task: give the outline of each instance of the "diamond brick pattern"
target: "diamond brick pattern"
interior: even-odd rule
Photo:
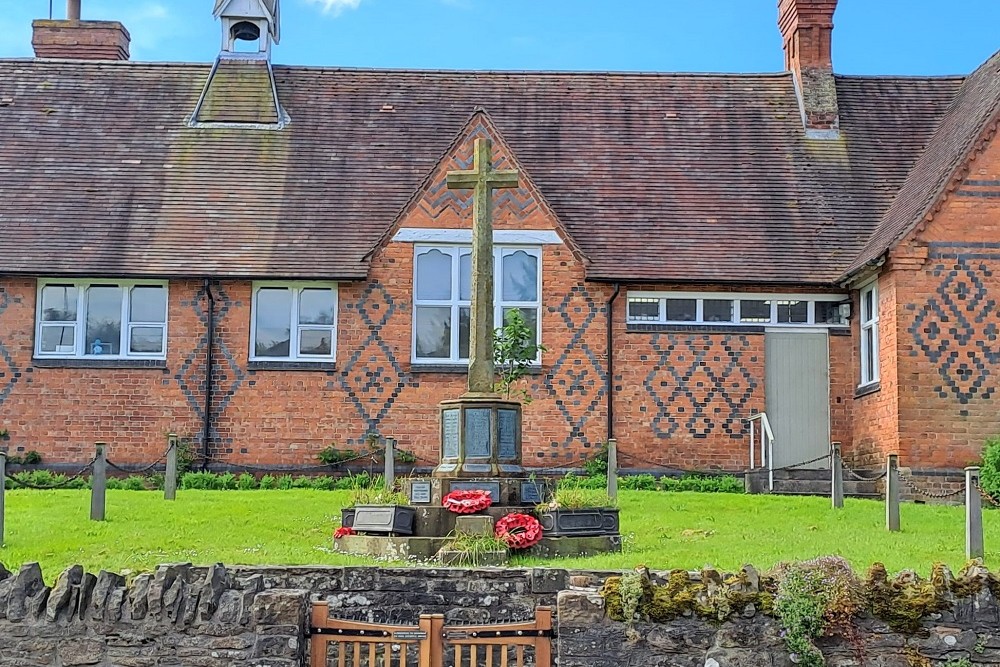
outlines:
[[[670,333],[652,335],[651,346],[656,355],[643,385],[656,407],[651,423],[653,433],[659,438],[666,439],[675,436],[687,436],[701,439],[716,434],[738,439],[743,437],[744,429],[742,418],[749,413],[749,404],[759,383],[743,363],[751,344],[746,335],[726,335],[710,337]],[[756,357],[750,357],[750,363],[757,362]]]
[[[942,398],[952,397],[964,406],[977,399],[987,401],[993,398],[997,390],[995,377],[1000,363],[1000,317],[995,296],[985,286],[1000,268],[1000,245],[988,244],[967,252],[932,252],[931,259],[936,261],[930,272],[941,281],[933,294],[923,305],[910,304],[906,307],[916,314],[909,331],[915,344],[911,356],[924,355],[936,368],[943,382],[933,390]]]
[[[338,380],[327,383],[327,389],[332,390],[338,386],[346,393],[349,400],[366,426],[360,437],[347,440],[347,444],[363,444],[365,434],[379,431],[380,423],[387,417],[404,388],[417,386],[412,376],[404,370],[395,351],[383,338],[382,332],[397,313],[402,314],[407,310],[405,304],[397,304],[385,287],[376,281],[371,281],[357,302],[340,304],[345,311],[354,311],[370,332],[361,345],[353,350],[341,369]],[[398,326],[410,326],[407,321]]]
[[[481,121],[473,126],[450,160],[443,160],[417,206],[430,217],[435,220],[447,211],[463,217],[466,211],[471,211],[473,199],[471,190],[450,190],[447,186],[447,173],[451,171],[472,169],[474,161],[474,140],[478,138],[490,139],[494,145],[493,167],[498,170],[516,168],[506,151]],[[528,188],[523,187],[516,189],[494,190],[494,213],[495,219],[507,213],[518,220],[524,219],[538,208],[538,204]]]
[[[598,334],[591,335],[592,327],[603,327],[605,308],[604,304],[595,299],[585,286],[579,285],[573,287],[556,306],[549,307],[549,312],[558,314],[560,321],[569,335],[569,341],[543,381],[544,389],[551,394],[560,397],[555,400],[559,412],[568,426],[567,435],[552,456],[558,456],[559,448],[566,448],[575,442],[583,441],[585,447],[591,444],[586,439],[585,426],[591,420],[599,417],[599,408],[606,395],[606,365],[590,345],[589,340],[601,340]],[[556,334],[555,338],[562,340],[567,334]]]
[[[247,372],[238,364],[232,351],[218,333],[231,309],[236,305],[219,282],[213,282],[211,287],[215,302],[215,326],[217,334],[214,338],[213,365],[213,427],[208,439],[218,445],[230,445],[232,438],[220,438],[214,426],[245,381]],[[203,326],[203,331],[196,346],[185,358],[174,378],[194,413],[203,421],[205,414],[205,364],[208,341],[207,328],[208,324],[207,297],[203,287],[198,292],[194,300],[184,304],[194,310]],[[205,434],[198,433],[199,443]]]
[[[1,407],[13,390],[21,375],[21,371],[15,363],[13,356],[0,340],[0,405]],[[0,320],[11,303],[11,299],[4,289],[0,288]]]

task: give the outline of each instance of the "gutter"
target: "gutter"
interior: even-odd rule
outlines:
[[[606,340],[608,357],[606,381],[607,409],[607,440],[614,439],[614,363],[613,306],[620,293],[620,283],[615,282],[614,290],[606,305],[607,319],[607,325]]]
[[[202,471],[206,470],[209,462],[212,418],[213,382],[213,363],[215,300],[211,288],[210,279],[204,278],[204,288],[207,299],[207,347],[205,377],[205,401],[202,446]]]

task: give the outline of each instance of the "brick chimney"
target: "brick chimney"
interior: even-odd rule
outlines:
[[[838,0],[778,0],[778,26],[783,38],[786,70],[793,73],[805,127],[808,134],[817,138],[839,136],[839,115],[836,90],[832,64],[831,45],[834,14]]]
[[[37,58],[54,58],[88,60],[129,60],[130,35],[123,25],[116,21],[83,21],[80,17],[80,0],[67,0],[67,20],[35,20],[32,25],[33,29],[32,45]]]

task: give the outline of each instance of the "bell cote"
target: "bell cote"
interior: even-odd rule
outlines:
[[[280,0],[216,0],[214,16],[221,20],[222,38],[222,54],[258,54],[269,59],[272,42],[277,45],[280,40],[280,23],[279,8]]]

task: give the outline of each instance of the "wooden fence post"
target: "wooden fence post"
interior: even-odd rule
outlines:
[[[900,531],[899,497],[898,460],[898,454],[890,454],[887,458],[887,470],[885,486],[886,500],[886,522],[887,530],[891,532],[896,532]]]
[[[843,464],[841,456],[841,444],[838,442],[832,443],[831,490],[832,508],[843,508],[844,504]]]
[[[176,500],[177,478],[178,436],[171,432],[168,436],[168,448],[166,458],[166,466],[164,482],[164,500]]]
[[[984,558],[984,542],[982,508],[981,497],[979,491],[979,481],[980,467],[966,467],[965,472],[966,538],[966,559]]]
[[[608,440],[607,488],[607,494],[612,501],[616,501],[618,497],[618,477],[617,479],[618,470],[617,441],[613,438]]]
[[[0,546],[4,545],[5,525],[5,494],[7,450],[0,449]]]
[[[92,521],[104,521],[106,516],[105,508],[106,494],[106,444],[99,441],[96,445],[96,456],[92,470],[91,487],[92,485],[91,510],[90,517]]]
[[[394,438],[386,438],[385,442],[384,457],[384,478],[386,490],[390,491],[394,488],[395,482],[395,456],[396,442]]]

